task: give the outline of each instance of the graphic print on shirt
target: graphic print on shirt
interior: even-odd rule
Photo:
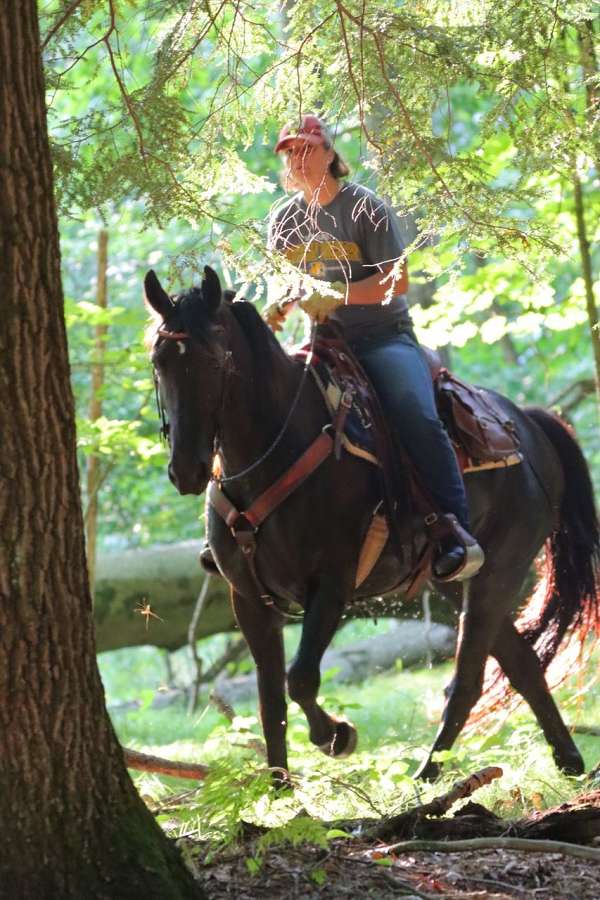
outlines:
[[[269,249],[278,251],[299,270],[319,280],[330,282],[358,282],[378,272],[385,272],[399,260],[405,248],[398,219],[391,207],[366,187],[347,182],[329,204],[322,206],[317,203],[306,203],[301,193],[286,199],[282,205],[273,211],[269,224]],[[411,324],[405,295],[395,295],[380,304],[345,304],[334,311],[329,317],[342,326],[348,340],[363,334],[370,327],[397,329]]]
[[[323,233],[317,235],[309,243],[289,246],[283,250],[283,255],[293,264],[313,277],[332,282],[338,280],[351,277],[352,271],[352,262],[362,265],[364,261],[359,246],[354,242],[328,239]]]

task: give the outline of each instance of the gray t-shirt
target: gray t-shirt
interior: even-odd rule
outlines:
[[[392,208],[368,189],[355,183],[346,183],[326,207],[316,204],[307,206],[302,193],[297,194],[274,214],[269,225],[269,247],[283,253],[289,261],[315,278],[330,282],[359,281],[381,271],[383,266],[394,264],[402,254],[404,246],[397,218]],[[342,325],[349,340],[356,340],[367,335],[369,330],[385,331],[388,327],[395,332],[402,325],[411,325],[405,295],[396,295],[389,303],[344,305],[336,310],[330,317]]]

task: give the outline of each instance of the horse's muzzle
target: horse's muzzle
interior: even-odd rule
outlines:
[[[196,495],[200,495],[206,490],[210,475],[208,468],[205,464],[198,464],[194,466],[176,467],[171,463],[168,464],[168,474],[169,478],[180,494],[185,495],[191,494]]]

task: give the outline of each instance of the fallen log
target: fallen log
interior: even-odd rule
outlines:
[[[204,581],[205,575],[198,562],[199,541],[186,541],[180,543],[99,555],[96,570],[94,610],[97,650],[101,652],[129,646],[152,645],[173,651],[187,643],[187,632],[195,603]],[[227,584],[223,579],[211,577],[209,581],[205,606],[195,634],[198,639],[217,633],[233,631],[236,626],[231,609]],[[147,605],[161,619],[145,618],[140,609]]]
[[[427,661],[441,661],[453,656],[456,637],[453,630],[437,623],[427,624],[408,620],[398,620],[387,634],[379,635],[349,644],[339,649],[329,649],[324,655],[321,667],[322,675],[333,682],[346,683],[359,683],[372,676],[392,669],[400,664],[407,668]],[[256,671],[246,675],[231,677],[222,676],[214,682],[214,692],[221,702],[227,705],[253,701],[257,693]],[[181,687],[158,690],[149,705],[155,709],[189,701],[189,696],[196,689],[193,683],[189,688]],[[200,687],[211,683],[228,660],[236,659],[245,645],[241,641],[232,646],[204,675]],[[132,710],[142,707],[142,700],[131,700],[112,704],[108,708],[111,713]]]
[[[204,582],[205,574],[198,561],[198,554],[202,545],[200,541],[191,540],[172,544],[99,555],[96,570],[94,611],[98,653],[128,646],[153,645],[173,651],[188,643],[188,630],[198,595]],[[200,639],[217,633],[232,632],[237,628],[231,609],[228,584],[221,577],[210,577],[202,615],[197,624],[196,637]],[[387,598],[384,602],[377,598],[359,603],[350,614],[355,618],[418,618],[421,614],[420,600],[406,601],[399,597],[394,600]],[[456,614],[450,603],[440,596],[431,594],[431,615],[435,621],[452,626],[456,625]],[[143,611],[148,605],[157,618],[144,615]]]
[[[454,784],[450,791],[425,804],[413,808],[397,816],[383,820],[365,833],[367,838],[384,839],[393,834],[415,834],[420,821],[428,817],[438,817],[443,815],[459,800],[470,796],[477,790],[503,775],[503,770],[499,767],[492,766],[481,770]]]
[[[368,677],[390,670],[401,663],[404,668],[421,664],[427,659],[440,661],[451,657],[454,652],[456,636],[454,631],[447,626],[435,622],[428,625],[421,621],[400,620],[385,634],[355,642],[339,649],[331,648],[324,655],[321,666],[321,673],[326,677],[329,670],[331,681],[343,683],[360,683]],[[257,693],[256,671],[246,675],[216,681],[215,689],[219,696],[232,705],[252,699]]]
[[[444,841],[463,841],[485,838],[499,838],[507,834],[520,839],[540,841],[566,842],[570,844],[593,844],[600,839],[600,790],[585,793],[568,802],[547,810],[537,811],[524,818],[508,821],[499,817],[482,805],[470,802],[461,808],[450,818],[438,818],[436,810],[439,799],[423,806],[414,807],[399,816],[379,821],[341,822],[330,823],[330,827],[352,831],[358,829],[373,839],[394,839],[403,843],[413,839],[429,842]],[[426,812],[431,805],[434,814]],[[447,796],[451,797],[460,783]],[[466,782],[473,780],[473,775]]]

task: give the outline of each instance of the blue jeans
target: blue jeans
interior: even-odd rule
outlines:
[[[441,513],[453,513],[464,528],[469,531],[469,515],[464,483],[452,445],[437,413],[429,368],[417,341],[408,333],[392,333],[369,342],[368,338],[352,345],[355,353],[373,385],[384,411],[389,417],[393,440],[404,449],[412,461],[425,490],[429,493]]]

